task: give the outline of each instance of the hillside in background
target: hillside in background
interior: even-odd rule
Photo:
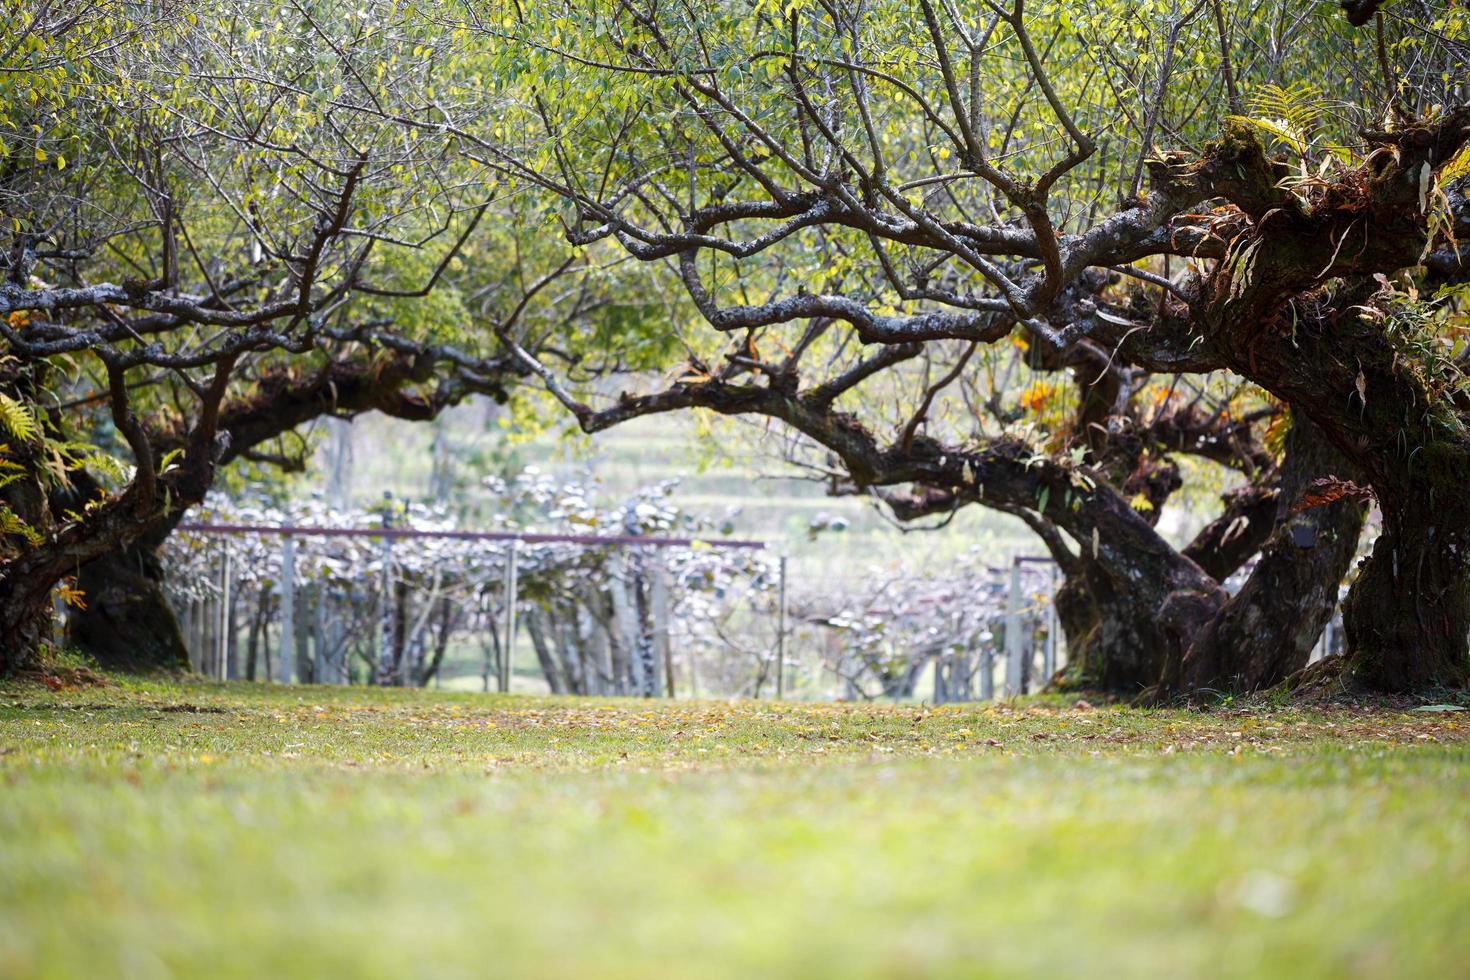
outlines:
[[[457,408],[432,425],[413,423],[372,415],[351,422],[348,494],[352,503],[371,506],[389,491],[397,498],[418,501],[450,499],[468,525],[495,511],[497,500],[481,482],[485,476],[509,476],[531,466],[565,481],[596,482],[605,501],[616,502],[642,487],[677,479],[674,502],[686,511],[730,528],[731,536],[763,539],[800,561],[849,569],[922,555],[931,559],[980,547],[994,554],[993,564],[1005,564],[1013,553],[1035,553],[1038,543],[1019,520],[978,508],[968,508],[937,531],[900,530],[864,498],[827,496],[823,483],[807,478],[779,459],[759,454],[733,423],[722,424],[720,452],[712,454],[692,415],[680,414],[638,420],[586,440],[551,431],[522,442],[512,437],[494,404],[483,401]],[[333,444],[324,438],[305,483],[315,492],[326,492]],[[831,524],[834,518],[843,530],[810,531],[814,524]]]
[[[843,580],[866,581],[878,570],[893,572],[921,563],[942,574],[935,564],[977,549],[984,563],[1003,568],[1015,554],[1042,554],[1041,545],[1020,520],[985,508],[967,507],[947,522],[937,518],[919,522],[930,530],[900,529],[868,499],[827,496],[823,482],[805,477],[790,464],[754,448],[759,441],[730,421],[719,420],[714,436],[701,432],[694,416],[684,413],[641,419],[586,439],[551,430],[526,441],[513,438],[499,406],[484,399],[455,409],[433,424],[411,423],[370,414],[350,424],[350,462],[345,483],[351,503],[370,506],[390,491],[396,498],[423,501],[452,499],[469,527],[494,512],[498,502],[481,481],[487,476],[510,476],[531,465],[564,481],[596,481],[605,501],[616,502],[641,487],[667,480],[680,481],[673,500],[684,510],[729,528],[732,536],[761,539],[790,556],[795,579],[820,579],[826,588],[839,589]],[[1211,515],[1212,503],[1200,509],[1167,508],[1159,525],[1166,537],[1182,544]],[[325,492],[333,446],[331,437],[323,439],[313,466],[303,479],[314,491]],[[713,451],[708,439],[721,441]]]

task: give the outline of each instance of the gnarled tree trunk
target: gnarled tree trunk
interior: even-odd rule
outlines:
[[[1470,488],[1462,471],[1456,486],[1439,486],[1435,494],[1424,491],[1412,497],[1380,501],[1385,526],[1344,605],[1344,625],[1347,644],[1347,665],[1352,678],[1375,689],[1392,692],[1463,686],[1470,677],[1467,639],[1470,635]],[[1426,507],[1431,499],[1439,501],[1437,506]]]
[[[28,583],[8,579],[0,580],[0,677],[31,664],[38,650],[51,641],[53,618],[49,587],[42,592],[31,588]]]
[[[1305,208],[1291,201],[1259,215],[1253,233],[1236,238],[1217,274],[1206,313],[1212,342],[1220,345],[1235,369],[1311,418],[1372,485],[1384,517],[1384,529],[1344,608],[1351,677],[1375,689],[1397,691],[1465,683],[1470,673],[1470,443],[1464,431],[1463,407],[1431,381],[1425,355],[1410,348],[1412,328],[1388,329],[1387,315],[1399,303],[1384,272],[1418,264],[1426,242],[1422,181],[1470,137],[1470,109],[1461,107],[1434,124],[1377,138],[1390,152],[1376,153],[1334,207]],[[1342,248],[1353,228],[1363,237],[1356,248]],[[1317,287],[1334,279],[1334,290]]]
[[[1378,500],[1385,527],[1344,606],[1349,672],[1355,680],[1377,690],[1396,691],[1464,683],[1470,673],[1470,442],[1448,417],[1449,408],[1434,399],[1413,362],[1360,310],[1373,299],[1369,288],[1347,289],[1334,298],[1333,314],[1301,319],[1291,338],[1270,331],[1255,341],[1258,378],[1309,416],[1366,478]],[[1310,377],[1294,367],[1304,359],[1317,366]]]
[[[1347,463],[1306,418],[1297,417],[1289,434],[1280,490],[1276,501],[1279,515],[1275,529],[1245,585],[1192,640],[1175,679],[1166,675],[1164,687],[1193,694],[1209,691],[1252,691],[1271,687],[1305,667],[1316,642],[1337,605],[1338,589],[1355,555],[1366,507],[1357,499],[1345,498],[1294,513],[1314,479],[1348,475]]]
[[[1067,580],[1056,597],[1058,618],[1068,639],[1069,664],[1060,680],[1063,686],[1106,691],[1131,696],[1157,684],[1166,664],[1180,656],[1197,631],[1227,600],[1223,588],[1191,559],[1170,546],[1115,493],[1095,493],[1082,506],[1082,512],[1093,530],[1093,540],[1083,542],[1080,554],[1063,560]]]
[[[257,379],[253,395],[221,407],[218,425],[231,438],[220,447],[219,464],[228,463],[296,427],[324,415],[345,419],[371,410],[411,421],[429,420],[477,390],[503,399],[504,393],[495,374],[488,374],[474,384],[443,385],[429,394],[416,387],[433,375],[438,352],[397,352],[381,358],[328,362],[319,372],[303,377],[287,369]],[[109,553],[80,569],[79,584],[88,607],[72,611],[68,640],[108,668],[128,670],[188,670],[187,650],[175,615],[163,596],[164,572],[156,553],[189,506],[201,499],[207,485],[189,498],[175,496],[164,522],[138,542]],[[98,491],[95,483],[84,473],[75,475],[76,487],[59,495],[65,506],[78,510]],[[152,434],[157,456],[183,446],[184,433],[164,430]]]
[[[1069,574],[1054,596],[1057,618],[1067,638],[1068,664],[1054,683],[1069,689],[1105,691],[1131,695],[1158,682],[1168,644],[1157,614],[1168,593],[1151,582],[1139,582],[1135,588],[1123,587],[1096,561],[1084,559],[1080,571]]]
[[[86,607],[73,609],[68,617],[68,642],[88,652],[103,668],[130,671],[188,671],[189,665],[188,651],[178,621],[163,592],[164,573],[157,550],[171,527],[172,521],[128,545],[81,567],[77,580]]]

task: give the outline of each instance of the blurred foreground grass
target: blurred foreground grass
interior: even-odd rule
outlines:
[[[1130,711],[1041,705],[940,707],[560,700],[424,692],[125,683],[59,694],[33,687],[0,687],[0,977],[360,977],[1135,976],[1459,976],[1470,960],[1470,716],[1359,710]]]

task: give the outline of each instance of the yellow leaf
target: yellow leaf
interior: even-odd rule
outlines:
[[[85,593],[75,587],[75,578],[63,582],[57,591],[58,596],[67,606],[82,610],[86,610],[87,606],[84,598]]]
[[[1056,390],[1053,385],[1045,381],[1038,380],[1033,382],[1021,393],[1020,404],[1032,412],[1042,411]]]

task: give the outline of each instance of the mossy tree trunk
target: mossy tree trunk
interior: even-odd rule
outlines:
[[[82,567],[77,578],[86,608],[73,609],[68,616],[68,642],[88,653],[105,669],[130,671],[188,671],[188,652],[181,628],[163,590],[164,572],[157,550],[170,529],[162,526],[130,545],[106,555]]]
[[[245,455],[295,469],[304,463],[267,454],[256,457],[257,449],[291,430],[326,415],[345,419],[372,410],[409,421],[426,421],[475,392],[504,400],[499,363],[482,378],[422,390],[446,355],[441,351],[429,349],[327,363],[320,371],[304,376],[292,370],[275,371],[255,380],[253,395],[221,406],[217,426],[229,439],[221,440],[217,462],[223,465]],[[162,585],[164,574],[157,552],[190,505],[201,499],[209,483],[170,497],[171,509],[160,518],[156,513],[138,521],[138,531],[149,529],[144,537],[80,566],[78,584],[88,608],[71,612],[68,640],[106,667],[127,670],[188,670],[187,648],[175,614],[165,600]],[[86,473],[73,474],[76,487],[58,494],[58,505],[78,509],[95,495],[98,488]],[[185,445],[185,433],[162,430],[149,433],[157,458]],[[299,639],[297,650],[308,649]]]
[[[1070,573],[1054,597],[1058,619],[1067,640],[1068,664],[1056,682],[1064,688],[1107,692],[1130,696],[1157,683],[1170,644],[1157,614],[1169,593],[1147,581],[1131,586],[1121,583],[1097,562],[1085,559],[1080,570]]]
[[[1348,497],[1299,510],[1314,481],[1334,473],[1347,475],[1347,464],[1312,423],[1300,417],[1291,426],[1277,501],[1278,516],[1274,530],[1248,580],[1191,642],[1175,678],[1166,674],[1163,687],[1171,692],[1252,691],[1272,687],[1306,666],[1312,650],[1336,607],[1339,587],[1354,557],[1366,512],[1362,501]]]
[[[1464,686],[1470,678],[1470,653],[1466,653],[1470,629],[1470,488],[1465,482],[1466,472],[1454,486],[1442,486],[1407,499],[1380,500],[1385,526],[1344,605],[1344,623],[1348,652],[1347,667],[1354,678],[1377,690],[1397,692]],[[1441,505],[1425,509],[1430,499],[1438,500]]]

